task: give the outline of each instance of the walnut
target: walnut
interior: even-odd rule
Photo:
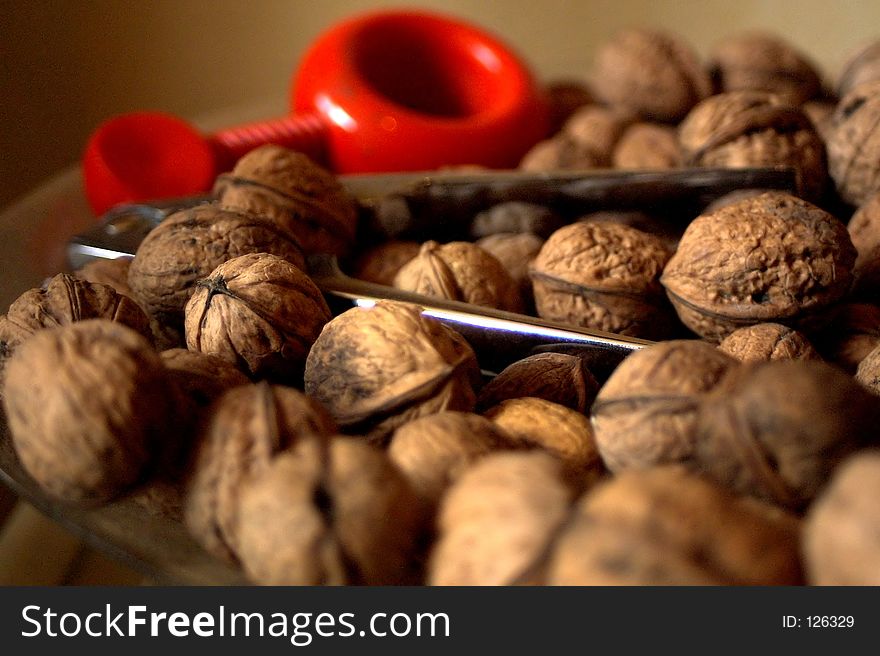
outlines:
[[[880,416],[880,400],[841,370],[824,362],[803,360],[776,360],[743,365],[707,395],[698,413],[695,464],[719,482],[740,494],[751,495],[796,511],[802,511],[826,482],[833,468],[851,453],[876,441],[876,426]]]
[[[738,91],[760,91],[778,94],[793,104],[798,105],[815,96],[821,91],[822,83],[819,73],[814,63],[794,46],[778,35],[755,31],[747,31],[730,36],[715,45],[709,57],[709,69],[718,89],[723,92]]]
[[[803,333],[781,324],[768,322],[745,326],[732,332],[719,343],[718,349],[742,362],[750,362],[783,359],[822,359],[807,337]]]
[[[644,348],[627,356],[600,389],[590,412],[596,443],[604,463],[613,472],[634,468],[646,468],[654,465],[689,461],[693,454],[698,409],[703,396],[717,385],[728,372],[738,366],[737,361],[705,342],[698,340],[671,340]]]
[[[801,109],[772,94],[754,91],[733,91],[712,96],[701,102],[690,111],[678,128],[679,143],[685,165],[707,167],[788,166],[796,168],[800,193],[805,199],[816,201],[822,196],[827,180],[825,145],[810,121]]]
[[[600,46],[596,54],[591,79],[591,89],[606,104],[622,107],[649,120],[670,123],[678,122],[696,103],[711,94],[711,83],[708,73],[704,70],[694,50],[677,35],[658,30],[634,28],[621,31]]]
[[[360,255],[354,263],[351,273],[355,278],[392,287],[394,278],[402,266],[418,255],[421,246],[418,242],[401,240],[389,240],[369,249]]]
[[[474,239],[478,239],[499,233],[531,233],[543,238],[547,237],[563,225],[562,219],[552,210],[548,206],[520,201],[505,201],[494,205],[476,214],[473,219],[470,230],[471,235]]]
[[[128,283],[128,273],[132,261],[132,257],[120,257],[115,259],[96,259],[86,264],[72,273],[73,277],[93,283],[98,283],[111,286],[120,294],[134,299],[133,293]]]
[[[534,304],[531,280],[529,274],[529,267],[544,243],[543,239],[532,233],[522,232],[520,233],[497,233],[478,240],[475,244],[495,257],[510,275],[514,282],[518,285],[522,308],[530,310]]]
[[[613,223],[625,225],[660,238],[670,253],[674,252],[683,230],[683,228],[668,220],[640,211],[597,211],[582,215],[578,218],[579,222]]]
[[[270,217],[293,234],[307,253],[329,253],[341,255],[347,252],[354,242],[357,223],[357,208],[355,202],[338,179],[329,171],[316,164],[304,154],[270,144],[256,148],[238,160],[231,173],[219,176],[214,191],[222,207]]]
[[[30,289],[18,297],[9,307],[6,315],[0,316],[0,375],[5,362],[22,343],[41,330],[61,326],[88,319],[104,318],[129,327],[151,340],[152,336],[148,317],[133,300],[115,291],[113,287],[104,284],[88,282],[61,272],[49,280],[43,287]]]
[[[324,443],[337,430],[334,422],[324,408],[295,389],[261,382],[232,388],[223,394],[210,408],[193,458],[192,471],[187,480],[184,513],[185,524],[193,536],[208,552],[228,562],[236,562],[239,546],[237,530],[240,496],[244,481],[249,475],[263,476],[279,453],[286,451],[303,451],[311,453],[325,448]]]
[[[418,500],[404,478],[382,452],[357,438],[334,437],[322,451],[289,452],[279,455],[261,474],[250,476],[242,485],[237,533],[240,537],[240,556],[244,570],[252,581],[266,585],[379,585],[414,584],[418,582],[417,550],[425,519]]]
[[[810,121],[821,138],[824,142],[827,137],[827,131],[831,117],[836,107],[836,103],[830,100],[816,99],[805,102],[801,105],[801,109]]]
[[[579,80],[563,78],[549,81],[545,86],[545,90],[549,106],[550,120],[549,134],[553,134],[559,131],[570,116],[581,107],[595,103],[593,95],[586,84]]]
[[[880,80],[880,41],[872,41],[851,52],[846,59],[837,76],[836,85],[836,92],[838,97],[844,97],[857,87],[863,84]]]
[[[861,298],[880,301],[880,193],[875,193],[862,203],[852,215],[847,225],[848,232],[857,251],[857,256],[854,267],[855,280],[853,294]]]
[[[815,337],[815,344],[825,359],[839,366],[849,373],[854,374],[861,361],[880,343],[880,306],[864,303],[842,303],[834,311],[826,328]]]
[[[250,379],[239,369],[234,364],[213,355],[181,348],[172,348],[161,352],[160,356],[177,388],[181,390],[189,399],[194,410],[206,408],[230,388],[251,383]]]
[[[269,252],[284,258],[301,268],[306,265],[298,242],[280,226],[263,217],[220,208],[214,204],[204,204],[172,214],[148,234],[138,248],[130,267],[128,280],[137,302],[161,323],[182,329],[184,308],[194,290],[197,281],[207,276],[218,266],[228,260],[248,253]]]
[[[616,168],[633,169],[670,169],[679,167],[683,164],[676,131],[673,127],[656,123],[638,122],[628,127],[616,143],[611,158],[611,165]]]
[[[592,151],[586,148],[572,137],[564,132],[560,132],[550,138],[539,141],[527,151],[519,163],[518,168],[523,171],[530,172],[541,172],[559,170],[579,170],[599,168],[604,165],[600,157]]]
[[[488,419],[472,413],[451,411],[446,411],[417,418],[397,428],[392,435],[387,451],[391,461],[395,463],[421,498],[431,505],[436,504],[449,486],[473,463],[487,454],[496,450],[514,448],[516,444],[501,428]]]
[[[439,536],[432,548],[428,564],[427,581],[429,585],[508,585],[540,582],[535,575],[545,557],[548,545],[567,517],[570,504],[577,491],[566,481],[561,462],[544,452],[502,452],[488,455],[468,469],[450,488],[441,503],[437,522]]]
[[[859,363],[854,375],[856,380],[868,389],[876,394],[880,395],[880,343],[878,346],[868,353]]]
[[[763,322],[778,322],[808,332],[827,321],[829,308],[848,294],[852,279],[852,269],[856,253],[843,223],[827,212],[807,202],[783,192],[768,192],[699,216],[685,230],[677,250],[664,269],[661,280],[682,322],[702,337],[718,342],[738,327]]]
[[[581,413],[586,413],[591,406],[599,389],[599,385],[583,358],[565,353],[539,353],[522,359],[508,366],[482,387],[477,398],[477,408],[482,411],[509,399],[525,397],[536,397],[562,405]]]
[[[828,160],[828,171],[835,184],[837,192],[845,202],[857,207],[867,202],[869,198],[880,191],[880,166],[877,161],[880,150],[880,132],[877,128],[880,121],[880,80],[859,85],[841,98],[829,120],[825,135]]]
[[[306,363],[304,380],[306,393],[323,403],[346,432],[362,433],[375,442],[382,443],[396,427],[416,417],[445,410],[473,411],[475,402],[474,386],[479,380],[479,370],[473,350],[461,336],[435,319],[422,315],[419,306],[389,301],[380,301],[372,308],[351,308],[329,321],[310,350]]]
[[[599,454],[590,420],[583,414],[557,403],[534,397],[524,397],[503,401],[483,414],[512,438],[512,442],[526,447],[543,449],[560,459],[573,474],[589,481],[599,477],[605,471]]]
[[[830,482],[809,508],[804,523],[803,551],[808,584],[813,585],[845,585],[880,586],[880,506],[876,503],[880,493],[880,450],[864,450],[849,457],[833,472]]]
[[[24,468],[49,495],[68,502],[101,503],[111,500],[140,482],[165,442],[173,440],[172,418],[175,411],[167,372],[158,355],[144,337],[126,326],[103,319],[90,319],[37,333],[18,348],[8,364],[4,393],[4,403],[13,445]]]
[[[735,496],[719,486],[678,466],[666,466],[622,473],[588,491],[575,506],[572,519],[558,537],[547,567],[547,585],[800,585],[803,579],[799,556],[799,522],[795,517]]]
[[[661,239],[627,226],[609,223],[577,222],[559,229],[545,243],[532,265],[531,272],[537,313],[543,318],[611,332],[648,338],[665,337],[670,327],[668,317],[671,313],[659,283],[659,276],[670,255]]]
[[[394,279],[394,286],[400,289],[421,294],[514,312],[521,312],[523,304],[518,285],[497,258],[470,242],[452,242],[442,245],[435,241],[429,241],[422,244],[419,254],[400,269]]]
[[[308,351],[331,314],[323,295],[310,278],[297,267],[282,258],[266,253],[255,253],[230,259],[213,270],[210,275],[196,283],[196,289],[185,308],[185,329],[187,344],[190,349],[213,354],[244,369],[253,377],[289,382],[299,380]]]

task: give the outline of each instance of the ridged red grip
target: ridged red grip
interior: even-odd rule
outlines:
[[[237,160],[256,147],[269,143],[278,145],[302,152],[321,164],[326,163],[326,127],[318,114],[302,114],[251,123],[218,131],[208,139],[221,171],[231,169]]]

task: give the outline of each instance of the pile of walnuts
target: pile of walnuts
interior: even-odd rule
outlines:
[[[4,408],[15,451],[24,469],[51,497],[85,506],[131,501],[180,523],[207,552],[261,585],[771,585],[880,584],[880,285],[880,71],[875,46],[852,58],[831,90],[810,60],[777,36],[753,33],[728,38],[703,62],[681,37],[646,28],[621,32],[600,48],[589,81],[549,86],[556,131],[522,158],[521,169],[791,166],[797,170],[799,192],[740,190],[690,215],[674,215],[678,208],[569,215],[519,200],[499,203],[469,218],[467,239],[418,241],[363,220],[362,210],[334,175],[300,154],[273,145],[255,149],[217,179],[213,201],[177,212],[150,233],[132,259],[94,263],[23,294],[0,320],[0,373]],[[409,291],[652,340],[612,368],[573,347],[536,353],[490,373],[463,335],[409,304],[387,301],[334,313],[308,273],[308,254],[335,253],[353,276]]]

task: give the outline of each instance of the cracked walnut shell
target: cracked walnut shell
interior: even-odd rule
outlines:
[[[668,330],[671,311],[664,296],[658,279],[671,253],[660,238],[622,224],[590,222],[577,222],[557,230],[543,245],[530,270],[537,312],[543,318],[606,331],[648,338],[664,336]]]
[[[523,305],[519,286],[497,258],[473,243],[467,242],[453,242],[442,244],[435,241],[429,241],[422,244],[419,254],[402,266],[394,278],[393,284],[396,288],[415,293],[514,312],[521,312]]]
[[[696,218],[684,232],[677,250],[664,269],[661,280],[682,322],[694,332],[709,340],[718,342],[738,327],[763,322],[778,322],[807,332],[827,321],[829,309],[849,293],[856,254],[844,224],[829,213],[803,200],[782,192],[769,192],[737,202]]]
[[[349,250],[354,241],[357,222],[357,206],[337,177],[302,153],[272,144],[268,144],[254,149],[239,159],[231,173],[219,176],[213,190],[221,207],[269,217],[294,235],[306,253],[329,253],[341,255]]]
[[[304,380],[306,393],[323,403],[345,431],[365,434],[372,441],[382,443],[396,427],[420,416],[446,410],[472,411],[475,404],[474,386],[479,380],[479,369],[474,352],[464,338],[435,319],[422,315],[420,306],[392,301],[379,301],[371,308],[351,308],[329,321],[311,348],[306,362]]]
[[[55,498],[70,502],[101,503],[109,501],[140,483],[166,442],[174,440],[172,416],[176,409],[167,372],[158,355],[144,337],[128,327],[103,319],[91,319],[37,333],[20,347],[8,363],[4,392],[4,403],[13,445],[24,468],[45,491]]]
[[[185,329],[187,344],[190,349],[212,354],[238,366],[255,378],[269,378],[281,381],[298,381],[308,352],[324,325],[332,317],[329,308],[319,289],[303,271],[286,260],[267,253],[255,253],[231,259],[218,266],[208,277],[199,281],[185,309]]]

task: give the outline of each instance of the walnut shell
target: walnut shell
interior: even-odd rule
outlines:
[[[95,259],[76,270],[71,274],[76,278],[93,283],[99,283],[113,287],[118,293],[131,298],[135,298],[128,282],[128,273],[133,257],[120,257],[113,259]]]
[[[743,365],[705,398],[697,417],[696,464],[716,480],[740,494],[751,495],[796,511],[802,510],[814,498],[838,463],[854,451],[877,442],[876,426],[880,416],[880,400],[838,368],[820,361],[794,360],[776,360]]]
[[[611,332],[648,338],[665,336],[669,329],[668,316],[670,312],[659,283],[659,277],[670,255],[661,239],[625,225],[593,222],[577,222],[561,228],[547,240],[533,263],[530,272],[532,279],[537,313],[543,318]]]
[[[829,309],[849,293],[856,252],[843,223],[827,212],[803,200],[782,192],[770,192],[748,198],[696,218],[684,232],[677,250],[664,269],[661,280],[682,322],[701,337],[718,342],[738,327],[763,322],[782,323],[807,332],[827,321]]]
[[[195,288],[197,281],[204,278],[225,261],[248,253],[269,252],[285,259],[302,269],[305,263],[299,243],[285,229],[264,217],[221,208],[214,204],[205,204],[173,213],[147,235],[138,248],[130,267],[128,280],[137,302],[161,323],[182,328],[184,309]]]
[[[191,534],[210,553],[229,562],[236,562],[239,550],[238,521],[240,496],[244,481],[249,475],[262,476],[268,471],[270,463],[282,452],[296,450],[312,453],[325,448],[324,442],[337,431],[331,416],[319,405],[294,388],[260,383],[231,388],[210,407],[194,456],[185,496],[184,519]]]
[[[111,286],[100,283],[92,283],[61,272],[49,280],[43,287],[30,289],[19,296],[9,307],[6,314],[0,317],[0,361],[5,360],[24,342],[39,331],[90,319],[106,319],[131,328],[150,341],[152,336],[147,316],[131,298],[120,294]]]
[[[306,393],[324,403],[339,425],[348,431],[365,434],[371,440],[382,443],[396,427],[420,416],[446,410],[472,411],[475,403],[474,386],[479,379],[479,370],[473,350],[461,336],[435,319],[422,315],[419,306],[391,301],[381,301],[371,308],[351,308],[327,323],[310,350],[306,363],[304,379]]]
[[[869,198],[880,191],[880,166],[878,162],[880,150],[880,131],[877,126],[880,121],[880,80],[856,86],[840,100],[829,120],[825,135],[828,161],[828,171],[835,184],[837,192],[845,202],[857,207],[867,202]]]
[[[821,198],[827,179],[825,145],[808,118],[801,109],[772,94],[754,91],[733,91],[712,96],[701,102],[690,111],[678,128],[679,143],[685,165],[703,167],[789,166],[797,170],[800,194],[803,198],[815,201]]]
[[[13,445],[24,468],[47,493],[63,501],[101,503],[111,500],[140,482],[165,442],[173,439],[171,416],[175,410],[167,372],[158,355],[144,337],[126,326],[103,319],[91,319],[37,333],[18,348],[8,364],[4,393],[4,404]]]
[[[599,166],[606,167],[610,166],[614,149],[622,136],[637,118],[634,114],[620,108],[608,107],[600,105],[589,105],[577,110],[564,125],[561,132],[566,136],[572,139],[578,146],[591,154]]]
[[[417,582],[417,549],[424,522],[424,516],[417,499],[404,478],[381,451],[356,438],[334,437],[322,452],[299,453],[287,452],[278,456],[261,475],[253,475],[244,483],[241,494],[238,529],[242,566],[252,581],[265,585],[380,585],[413,584]]]
[[[390,439],[387,451],[389,457],[402,472],[418,495],[431,505],[436,504],[449,486],[474,462],[491,452],[516,446],[514,442],[504,431],[491,421],[473,413],[445,411],[417,418],[397,428]]]
[[[471,223],[470,234],[474,239],[478,239],[499,233],[531,233],[543,238],[547,237],[563,225],[562,219],[552,210],[544,205],[518,201],[507,201],[497,203],[475,215]]]
[[[869,390],[880,396],[880,344],[879,344],[863,358],[859,364],[854,375],[855,379]]]
[[[837,75],[836,86],[835,84],[837,96],[841,98],[848,94],[857,87],[863,84],[880,80],[880,41],[872,41],[862,46],[850,53]]]
[[[520,360],[508,366],[481,388],[477,400],[477,408],[482,411],[509,399],[525,397],[536,397],[562,405],[581,413],[586,413],[591,406],[599,389],[599,384],[587,366],[583,358],[563,353],[540,353]]]
[[[800,585],[803,579],[799,556],[799,521],[792,516],[735,496],[719,486],[678,466],[664,466],[641,471],[624,472],[589,490],[575,506],[572,519],[558,538],[547,568],[547,585]]]
[[[691,460],[693,453],[698,409],[703,396],[717,385],[726,374],[738,365],[736,360],[701,340],[671,340],[644,348],[627,356],[615,370],[599,391],[590,412],[596,443],[604,463],[612,472]]]
[[[504,401],[486,411],[484,415],[509,436],[513,444],[518,444],[525,447],[543,449],[560,459],[573,474],[587,481],[591,481],[602,475],[605,470],[599,454],[590,420],[583,414],[564,406],[540,398],[524,397]]]
[[[549,107],[550,121],[549,134],[554,134],[559,131],[570,116],[580,108],[595,102],[594,97],[587,85],[583,81],[567,78],[560,78],[548,82],[545,86],[545,91]]]
[[[552,137],[539,141],[526,152],[518,164],[520,170],[530,172],[541,172],[559,170],[580,170],[598,168],[603,166],[602,160],[596,153],[585,147],[575,139],[561,131]]]
[[[864,303],[842,303],[837,307],[825,329],[815,337],[816,347],[826,360],[839,366],[849,373],[854,375],[859,365],[870,352],[880,344],[880,306]]]
[[[807,337],[802,333],[782,324],[767,322],[744,327],[734,330],[718,344],[718,349],[742,362],[751,362],[784,359],[822,359]]]
[[[827,486],[808,509],[804,524],[803,550],[808,584],[813,585],[845,585],[874,586],[880,585],[880,506],[876,503],[880,493],[880,450],[865,450],[851,456],[835,470]]]
[[[783,97],[792,104],[798,105],[815,96],[821,91],[822,83],[819,73],[814,63],[794,46],[778,35],[756,31],[748,31],[729,36],[716,44],[709,56],[709,70],[720,92],[741,91],[760,91],[774,93]]]
[[[270,217],[294,235],[306,253],[329,253],[341,255],[349,250],[354,241],[357,223],[357,208],[353,199],[335,175],[318,165],[302,153],[269,144],[252,150],[238,161],[230,174],[218,176],[214,191],[222,207]]]
[[[607,104],[624,108],[650,120],[671,123],[679,121],[696,103],[711,94],[711,83],[708,72],[704,70],[695,51],[680,36],[659,30],[642,28],[633,28],[620,31],[599,47],[595,55],[590,87],[598,98]]]
[[[435,241],[429,241],[422,244],[419,254],[402,267],[394,278],[393,284],[397,288],[416,293],[519,313],[524,308],[518,285],[497,258],[470,242],[452,242],[442,245]]]
[[[351,273],[355,278],[392,287],[394,278],[402,266],[417,256],[421,247],[420,243],[414,241],[390,240],[369,249],[358,257],[353,266]]]
[[[656,123],[640,122],[629,126],[616,143],[611,158],[611,165],[616,168],[633,169],[672,169],[682,166],[682,156],[679,147],[677,133],[673,127]]]
[[[190,400],[194,409],[206,408],[230,388],[251,383],[250,379],[232,363],[207,353],[180,348],[166,349],[160,353],[162,360],[177,388],[181,390]]]
[[[880,193],[876,193],[863,202],[852,215],[847,225],[848,232],[857,251],[857,256],[854,267],[855,282],[853,292],[855,296],[876,302],[880,300]]]
[[[308,276],[288,261],[267,253],[255,253],[228,260],[212,271],[208,277],[197,282],[196,289],[185,308],[185,329],[187,344],[190,349],[215,355],[246,370],[251,376],[288,382],[299,381],[307,353],[326,322],[330,320],[331,313],[321,292]]]
[[[519,288],[522,308],[531,309],[534,305],[531,279],[529,275],[529,267],[544,243],[543,239],[532,233],[523,232],[521,233],[498,233],[484,237],[476,241],[476,245],[495,257],[502,265]]]
[[[451,487],[442,501],[437,522],[439,535],[432,548],[428,564],[427,581],[429,585],[508,585],[537,582],[535,570],[540,568],[548,546],[566,518],[575,490],[566,480],[560,461],[542,451],[524,453],[504,452],[488,455],[468,469]]]

